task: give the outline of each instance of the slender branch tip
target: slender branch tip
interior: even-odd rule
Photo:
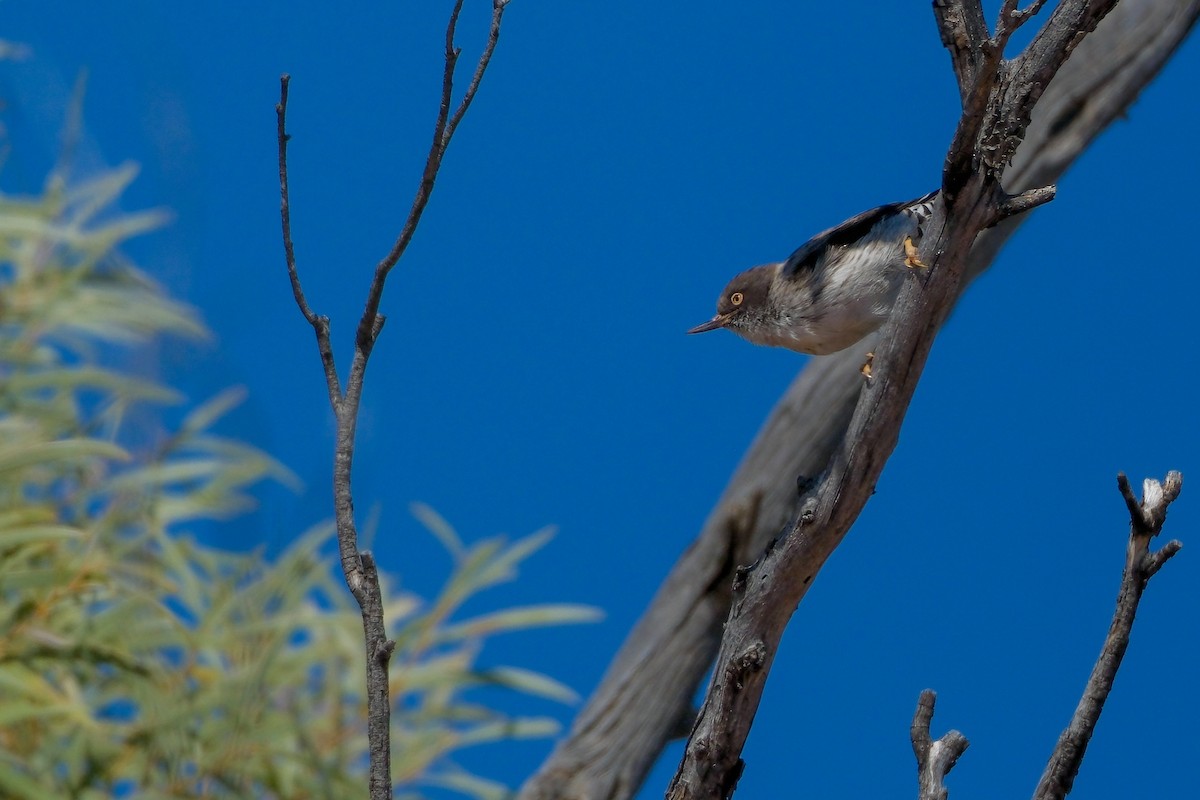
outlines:
[[[385,319],[378,311],[387,273],[397,263],[411,239],[427,202],[451,137],[474,96],[496,46],[503,8],[508,0],[496,0],[488,40],[458,110],[450,115],[455,65],[461,50],[454,44],[455,28],[465,0],[456,0],[447,23],[441,100],[433,139],[413,205],[390,252],[375,268],[363,314],[356,329],[356,348],[342,389],[334,359],[328,318],[314,313],[306,300],[297,269],[291,226],[287,146],[290,138],[285,129],[290,74],[280,75],[280,96],[276,107],[281,229],[288,275],[296,304],[315,332],[337,430],[334,457],[333,494],[339,553],[345,581],[360,608],[367,654],[366,683],[369,795],[374,800],[392,797],[390,725],[391,704],[387,669],[397,643],[386,636],[383,599],[377,565],[371,552],[359,549],[359,534],[355,523],[351,476],[357,420],[366,364]]]

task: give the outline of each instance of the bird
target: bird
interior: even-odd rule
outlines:
[[[782,347],[802,353],[823,355],[847,349],[881,326],[891,312],[906,272],[922,266],[914,242],[920,239],[923,225],[931,216],[937,191],[909,201],[882,205],[863,212],[814,236],[784,261],[765,264],[748,269],[731,279],[718,299],[716,316],[686,332],[694,334],[725,328],[758,345]]]

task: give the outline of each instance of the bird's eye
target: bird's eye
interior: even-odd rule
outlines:
[[[730,295],[730,300],[731,304],[735,306],[739,306],[743,303],[744,299],[743,293],[739,292],[735,292]]]

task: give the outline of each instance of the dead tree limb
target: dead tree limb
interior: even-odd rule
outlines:
[[[1144,480],[1142,500],[1136,498],[1124,473],[1118,473],[1118,487],[1129,510],[1131,522],[1125,564],[1115,609],[1107,636],[1070,723],[1060,736],[1034,794],[1034,800],[1060,800],[1069,793],[1128,646],[1138,606],[1149,580],[1183,545],[1177,540],[1171,540],[1156,551],[1150,551],[1151,540],[1161,532],[1169,505],[1178,497],[1182,487],[1182,474],[1173,471],[1168,473],[1163,483],[1153,479]]]
[[[610,665],[602,681],[576,719],[569,735],[521,790],[521,798],[627,798],[637,790],[667,741],[677,735],[679,720],[689,717],[696,687],[711,664],[728,611],[735,568],[753,562],[796,509],[796,474],[815,476],[823,470],[848,425],[861,385],[859,351],[849,351],[811,359],[765,422],[693,544],[685,551]],[[1005,180],[1014,193],[1055,182],[1111,122],[1123,116],[1187,35],[1200,12],[1200,0],[1124,0],[1078,48],[1045,91]],[[1025,217],[1013,217],[978,236],[967,266],[968,280],[984,271]]]
[[[1061,734],[1035,792],[1033,800],[1062,800],[1071,789],[1127,648],[1140,599],[1151,577],[1183,547],[1179,540],[1172,540],[1155,552],[1149,550],[1151,540],[1161,532],[1169,505],[1178,497],[1182,487],[1182,474],[1170,471],[1163,482],[1152,479],[1144,480],[1142,500],[1136,498],[1124,473],[1118,473],[1118,487],[1129,511],[1131,522],[1125,564],[1115,609],[1108,633],[1070,724]],[[911,737],[918,764],[919,800],[946,800],[948,793],[943,780],[967,746],[967,740],[955,730],[935,742],[931,741],[929,729],[936,695],[927,689],[921,696],[911,729]]]
[[[907,282],[883,331],[873,364],[872,379],[864,385],[843,442],[837,447],[817,486],[810,491],[788,531],[760,558],[735,595],[706,697],[667,796],[673,800],[730,798],[743,768],[741,755],[786,624],[824,564],[860,514],[899,438],[899,430],[935,337],[959,293],[970,251],[977,235],[1001,215],[1001,207],[1009,198],[1000,181],[1024,134],[1041,93],[1079,43],[1115,5],[1117,0],[1062,0],[1027,48],[1010,61],[1001,58],[1010,36],[1025,20],[1010,1],[1003,4],[993,37],[968,42],[968,50],[984,53],[977,75],[957,74],[967,98],[943,168],[942,189],[920,246],[922,260],[931,266],[927,277]],[[945,39],[972,35],[968,30],[947,30],[947,16],[937,15]],[[963,6],[959,0],[945,0],[948,7]]]
[[[944,785],[945,778],[956,764],[958,759],[967,749],[969,742],[959,731],[952,730],[935,741],[931,736],[930,728],[937,695],[931,690],[926,690],[921,693],[910,729],[910,737],[917,762],[919,787],[918,800],[947,800],[948,792]]]
[[[343,391],[334,359],[329,318],[314,313],[306,300],[298,273],[291,229],[287,152],[286,114],[290,76],[282,75],[280,101],[276,106],[282,233],[288,273],[296,303],[307,322],[313,327],[336,425],[333,467],[333,495],[340,560],[347,585],[360,607],[363,622],[366,658],[367,722],[369,750],[369,795],[372,800],[385,800],[392,797],[388,666],[395,643],[387,637],[379,579],[372,553],[359,550],[351,481],[357,421],[367,363],[386,318],[378,312],[387,276],[402,257],[413,236],[431,196],[443,158],[457,128],[475,96],[498,41],[503,14],[509,0],[494,0],[489,35],[470,82],[455,110],[451,114],[454,80],[460,49],[455,43],[455,32],[464,0],[456,0],[447,22],[441,96],[432,141],[413,203],[395,242],[376,266],[356,331],[354,351]]]

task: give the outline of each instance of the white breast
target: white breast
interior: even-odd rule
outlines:
[[[908,268],[905,264],[904,241],[907,236],[918,237],[918,222],[927,216],[928,210],[915,207],[884,219],[854,244],[832,248],[816,262],[803,292],[796,293],[792,287],[774,286],[769,301],[779,315],[779,325],[767,326],[762,332],[762,343],[814,354],[827,354],[847,348],[878,328],[888,317]]]

